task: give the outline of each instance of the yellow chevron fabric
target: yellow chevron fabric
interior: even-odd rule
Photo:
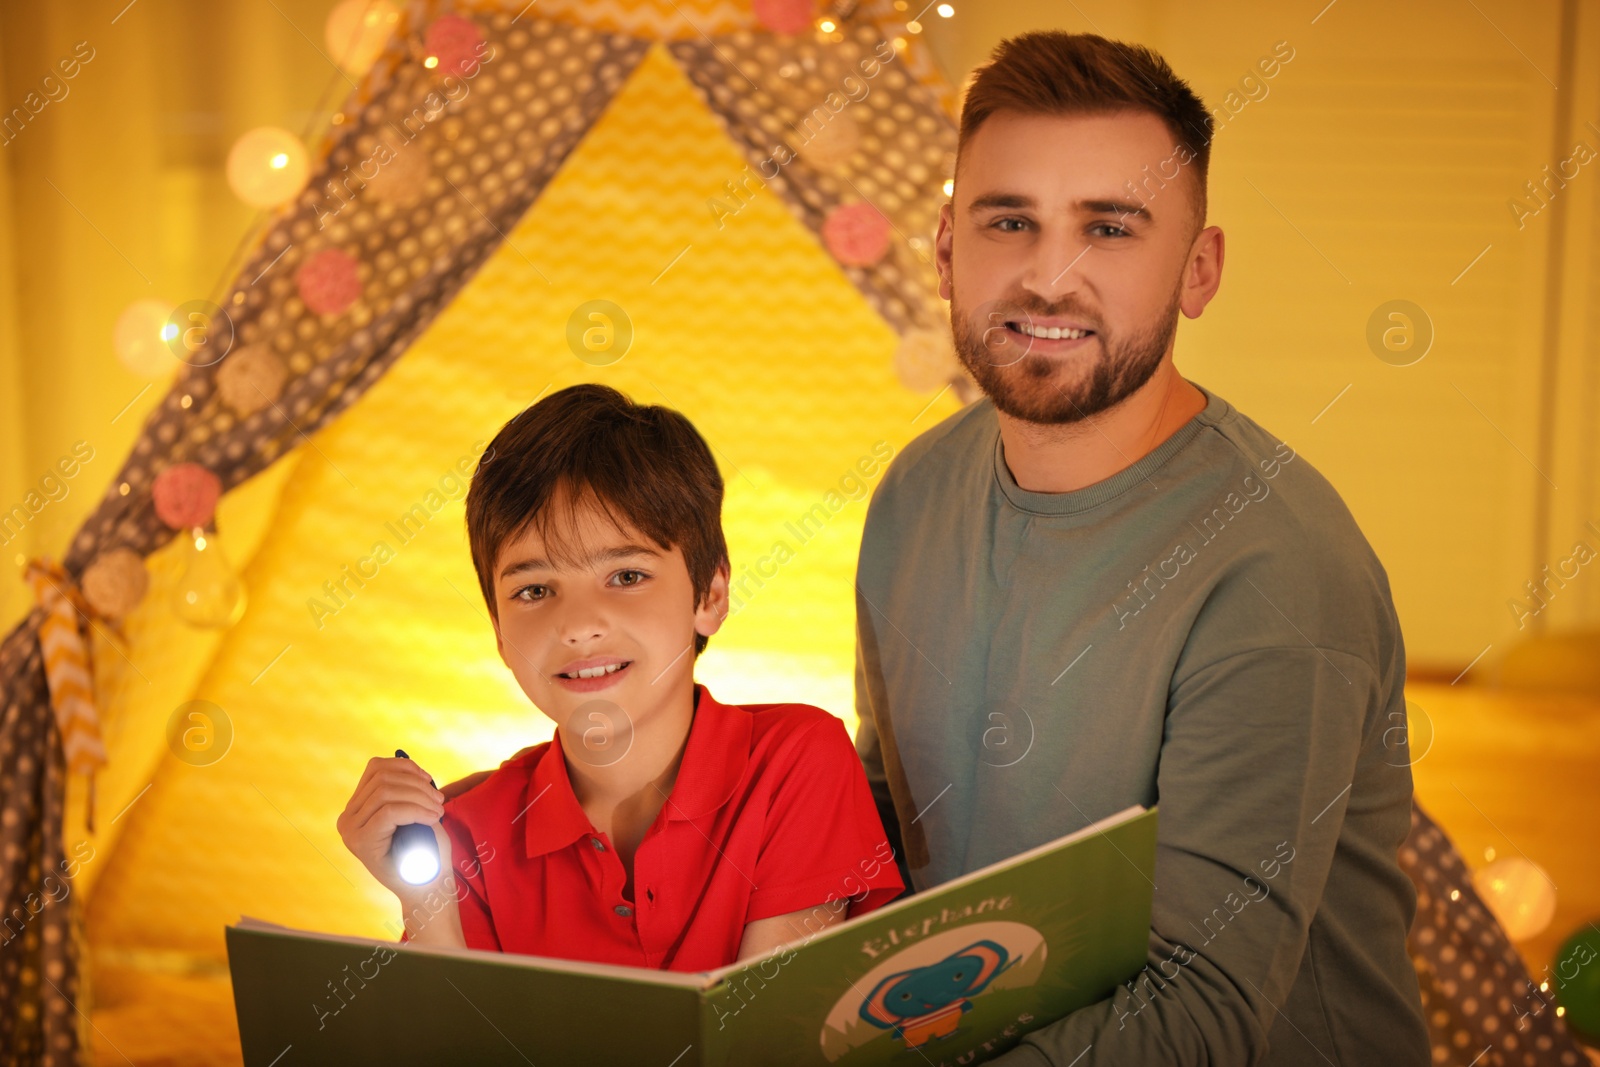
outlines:
[[[89,648],[79,622],[90,626],[87,608],[64,569],[48,558],[30,561],[25,574],[38,605],[46,611],[38,635],[50,695],[69,772],[90,774],[107,761],[94,700]]]

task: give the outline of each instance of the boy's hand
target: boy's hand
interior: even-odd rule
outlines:
[[[336,824],[345,845],[380,883],[407,904],[427,896],[453,871],[450,840],[439,821],[444,809],[444,795],[432,786],[429,774],[412,760],[401,757],[370,759],[358,786]],[[423,822],[431,827],[438,843],[441,865],[440,875],[432,882],[418,887],[402,880],[389,853],[393,834],[400,825]]]

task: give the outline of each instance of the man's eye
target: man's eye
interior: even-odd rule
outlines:
[[[1105,223],[1094,224],[1091,228],[1091,232],[1097,236],[1102,236],[1121,237],[1128,236],[1128,231],[1124,228],[1118,225]]]
[[[541,585],[534,584],[519,588],[512,595],[513,599],[521,599],[529,601],[540,600],[546,598],[548,594],[548,588]]]
[[[991,225],[995,228],[1000,228],[1003,232],[1012,233],[1019,232],[1021,228],[1026,228],[1027,224],[1024,220],[1008,217],[998,220]],[[1019,229],[1013,229],[1007,228],[1007,224],[1015,224]]]

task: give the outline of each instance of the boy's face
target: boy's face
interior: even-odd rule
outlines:
[[[621,531],[591,497],[581,500],[575,518],[569,522],[566,490],[559,491],[547,506],[553,519],[552,536],[565,551],[559,560],[534,528],[503,545],[496,562],[497,648],[530,700],[559,725],[584,732],[585,706],[599,699],[619,707],[633,725],[692,684],[695,636],[715,634],[727,612],[727,571],[720,569],[703,604],[695,604],[692,583],[681,551],[676,547],[664,550],[624,521]]]

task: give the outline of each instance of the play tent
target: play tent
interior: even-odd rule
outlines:
[[[22,918],[0,957],[0,1062],[75,1064],[92,1044],[104,1061],[229,1063],[238,1053],[221,931],[242,913],[322,931],[396,937],[393,901],[343,849],[333,824],[368,757],[404,747],[441,781],[490,765],[551,733],[498,660],[461,528],[465,479],[498,426],[542,394],[592,379],[688,413],[712,444],[729,484],[725,518],[734,568],[734,614],[696,670],[723,701],[807,700],[852,721],[852,575],[866,497],[888,458],[970,396],[949,357],[930,257],[934,216],[954,164],[953,97],[893,4],[744,4],[703,0],[554,1],[523,7],[414,5],[333,122],[303,192],[271,217],[221,301],[173,350],[185,364],[59,566],[41,560],[29,571],[39,605],[0,646],[1,904]],[[1414,876],[1433,888],[1418,923],[1439,935],[1415,946],[1423,978],[1477,958],[1508,989],[1525,975],[1444,840],[1419,812]],[[1455,1009],[1455,989],[1433,998],[1439,1041],[1484,1021]],[[1548,1015],[1538,1024],[1567,1048]],[[229,588],[237,571],[248,609]]]

